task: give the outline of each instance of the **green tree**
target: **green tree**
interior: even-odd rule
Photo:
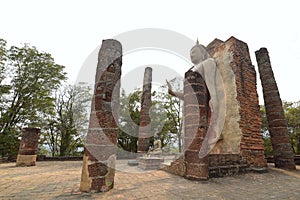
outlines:
[[[0,140],[2,148],[1,153],[3,155],[8,153],[16,155],[19,146],[18,145],[21,127],[26,126],[40,127],[42,116],[53,111],[55,99],[52,96],[53,92],[60,86],[61,81],[66,79],[66,75],[64,72],[64,66],[56,64],[52,56],[48,53],[38,51],[36,48],[26,44],[20,48],[12,45],[8,50],[5,46],[5,41],[1,40],[0,42],[1,50],[1,66],[5,68],[6,72],[6,85],[1,84],[1,86],[5,86],[9,93],[5,94],[1,100],[0,133]],[[3,57],[5,54],[5,60]]]
[[[182,117],[183,109],[183,101],[178,98],[168,94],[168,90],[166,85],[162,85],[164,86],[161,86],[159,92],[157,92],[157,104],[162,108],[166,115],[165,116],[164,123],[163,127],[161,131],[163,137],[166,141],[163,142],[166,143],[170,146],[175,142],[176,142],[178,147],[178,151],[182,153],[182,137],[183,121]],[[174,86],[175,90],[180,91],[180,87],[179,83],[183,81],[182,80],[178,80],[178,78],[170,81],[170,83]]]
[[[88,116],[91,100],[91,89],[85,83],[80,83],[76,85],[64,85],[61,89],[56,92],[55,113],[54,115],[48,115],[47,120],[44,127],[44,132],[41,137],[41,143],[45,145],[49,146],[52,156],[73,156],[78,154],[78,148],[83,147],[84,143],[85,134],[87,130],[88,126]]]
[[[9,85],[5,85],[3,82],[5,78],[6,71],[5,66],[7,59],[7,52],[6,41],[0,38],[0,116],[2,116],[4,109],[4,96],[9,93],[9,89],[10,89]]]
[[[130,95],[126,95],[124,88],[121,93],[120,102],[120,108],[119,127],[118,142],[118,146],[120,147],[124,150],[130,152],[137,152],[137,146],[139,127],[138,129],[140,122],[140,105],[142,92],[139,90],[133,91],[135,92],[128,94]]]
[[[6,41],[0,38],[0,93],[1,103],[3,100],[2,101],[2,97],[3,99],[2,94],[6,93],[8,91],[4,91],[5,87],[2,84],[2,83],[5,78],[5,63],[7,59],[7,58]]]
[[[178,99],[172,96],[167,93],[167,87],[163,86],[158,89],[158,91],[153,91],[151,95],[152,95],[152,106],[150,111],[151,123],[152,130],[151,134],[159,133],[160,139],[162,143],[162,147],[168,148],[173,145],[176,140],[179,144],[180,149],[181,147],[181,136],[182,122],[181,118],[182,110],[182,102]],[[120,129],[118,137],[118,145],[123,149],[130,152],[136,152],[137,148],[137,144],[139,129],[140,119],[141,99],[142,93],[139,89],[128,95],[127,96],[124,90],[122,90],[120,104],[120,110],[119,125]],[[150,139],[150,145],[153,145],[154,138],[152,136]]]
[[[298,154],[300,154],[300,101],[298,102],[283,102],[283,104],[285,115],[287,121],[289,133],[290,133],[291,143],[295,153]]]

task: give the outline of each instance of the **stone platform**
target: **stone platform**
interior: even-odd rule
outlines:
[[[140,157],[138,160],[139,164],[138,167],[144,170],[153,170],[160,169],[161,167],[161,165],[164,161],[164,159],[159,157]]]

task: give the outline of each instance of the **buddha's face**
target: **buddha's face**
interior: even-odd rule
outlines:
[[[195,46],[191,49],[190,54],[192,63],[196,65],[197,64],[198,64],[203,61],[204,57],[204,56],[200,48],[196,46]]]

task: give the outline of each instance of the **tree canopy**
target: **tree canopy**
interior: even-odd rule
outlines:
[[[90,87],[83,83],[80,83],[76,85],[63,85],[60,89],[56,91],[55,96],[55,111],[53,114],[46,116],[45,121],[43,128],[43,134],[41,135],[40,142],[43,145],[47,145],[49,148],[52,156],[68,156],[80,154],[77,149],[81,147],[82,151],[84,146],[85,134],[87,130],[88,120],[88,116],[91,100]]]
[[[36,47],[26,44],[21,47],[12,46],[7,48],[5,40],[0,40],[0,79],[1,83],[0,120],[0,140],[2,149],[0,150],[2,155],[9,153],[15,155],[17,152],[20,133],[20,128],[25,126],[40,127],[43,116],[53,112],[55,101],[52,95],[55,90],[60,87],[61,81],[66,80],[66,74],[64,71],[64,66],[55,63],[53,57],[48,53],[39,51]]]
[[[298,102],[284,102],[283,106],[284,108],[286,120],[287,120],[288,128],[290,135],[292,146],[296,154],[300,154],[300,101]]]

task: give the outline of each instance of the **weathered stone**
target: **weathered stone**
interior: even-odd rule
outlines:
[[[101,131],[96,129],[89,129],[88,132],[86,139],[86,143],[89,144],[107,145],[107,144],[111,143],[112,145],[116,144],[117,135],[118,133],[118,129],[101,129]]]
[[[156,170],[161,168],[161,164],[162,164],[164,160],[163,158],[155,157],[141,157],[138,159],[139,161],[138,167],[144,170]]]
[[[190,149],[190,148],[184,152],[184,159],[186,163],[195,163],[202,164],[200,163],[204,164],[208,163],[208,161],[207,157],[201,158],[200,160],[199,155],[199,147],[196,151],[195,149]],[[199,139],[194,139],[197,140],[201,140]]]
[[[99,178],[93,178],[91,184],[91,189],[92,187],[95,191],[99,191],[104,192],[108,190],[108,187],[106,190],[105,183],[105,178],[103,177]]]
[[[240,163],[240,155],[238,154],[210,154],[208,157],[209,162],[209,166],[211,167],[224,166],[235,165],[239,165]]]
[[[185,150],[184,155],[184,171],[185,169],[184,176],[189,179],[202,180],[206,180],[208,177],[208,162],[207,157],[199,159],[199,152],[206,134],[209,113],[208,104],[209,99],[208,90],[204,81],[202,77],[198,72],[189,71],[185,74],[184,89],[184,112],[185,119],[184,130],[184,146]],[[192,101],[196,106],[197,109],[188,109]],[[187,110],[189,111],[187,114]]]
[[[136,160],[130,160],[129,162],[128,160],[128,165],[131,166],[138,166],[139,164],[140,163]]]
[[[88,166],[89,175],[92,177],[101,176],[105,176],[107,174],[108,170],[107,167],[108,169],[107,165],[106,165],[102,163],[96,163],[88,165]]]
[[[200,163],[201,164],[195,163],[186,163],[186,173],[185,175],[187,179],[196,180],[207,180],[208,178],[209,171],[208,164]]]
[[[216,152],[226,153],[241,154],[241,160],[247,161],[247,164],[262,167],[266,167],[266,161],[264,157],[264,152],[262,136],[260,129],[261,121],[256,84],[256,73],[251,61],[249,51],[247,44],[233,37],[224,42],[217,40],[208,45],[208,50],[211,56],[215,59],[223,80],[226,98],[226,117],[224,127],[222,131],[222,140],[218,141],[219,145],[214,149],[212,153],[218,153]],[[256,155],[254,152],[258,150],[262,152],[259,157],[255,157]],[[253,154],[247,153],[253,151]]]
[[[23,128],[22,131],[22,137],[16,162],[16,166],[35,166],[38,148],[38,143],[40,131],[40,129],[36,128]]]
[[[115,170],[116,148],[118,129],[117,123],[118,119],[119,98],[120,92],[120,83],[122,59],[122,47],[119,41],[110,39],[108,40],[103,40],[101,48],[99,52],[95,83],[94,95],[92,101],[89,125],[86,141],[83,166],[80,186],[80,190],[84,192],[88,192],[95,191],[93,192],[107,191],[113,188]]]
[[[151,132],[151,128],[150,109],[152,104],[151,101],[152,72],[152,68],[148,67],[145,70],[144,74],[143,87],[142,99],[141,103],[140,120],[139,136],[137,148],[138,153],[142,154],[148,152],[150,143]]]
[[[282,103],[275,78],[273,73],[269,56],[268,52],[266,48],[262,48],[255,52],[259,70],[260,74],[260,78],[262,83],[264,98],[269,129],[270,134],[273,148],[275,163],[275,167],[286,169],[295,169],[294,155],[290,141],[287,124],[284,114]]]
[[[180,157],[174,161],[169,164],[171,165],[165,164],[162,165],[162,170],[166,171],[173,174],[184,177],[185,175],[185,165],[183,156]]]

